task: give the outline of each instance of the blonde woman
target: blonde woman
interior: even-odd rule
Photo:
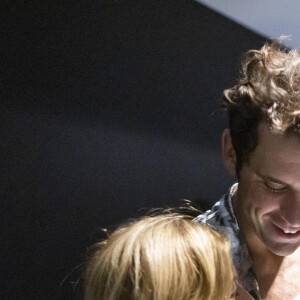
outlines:
[[[95,249],[87,264],[85,272],[85,289],[84,300],[198,300],[234,299],[231,297],[235,292],[235,273],[230,254],[229,242],[223,236],[204,225],[191,221],[192,217],[175,213],[154,216],[149,216],[121,227],[111,234],[107,240],[97,244]]]

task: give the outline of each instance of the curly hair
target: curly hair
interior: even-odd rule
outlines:
[[[154,216],[148,216],[137,221],[120,227],[110,235],[108,239],[96,245],[92,255],[87,264],[85,271],[85,300],[98,300],[102,299],[113,300],[194,300],[231,299],[231,295],[235,292],[235,273],[230,254],[230,245],[227,239],[206,225],[193,222],[192,217],[175,213]]]
[[[243,163],[248,161],[249,155],[255,148],[258,142],[258,127],[261,122],[266,122],[272,131],[280,133],[295,132],[300,134],[300,52],[296,50],[286,50],[276,41],[269,45],[265,45],[259,50],[250,50],[244,56],[242,62],[242,74],[239,83],[232,88],[224,90],[223,99],[223,106],[229,115],[229,126],[233,145],[237,155],[236,173],[238,178]]]

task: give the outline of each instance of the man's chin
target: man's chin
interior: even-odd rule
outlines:
[[[277,245],[267,245],[268,250],[274,254],[275,255],[283,257],[288,256],[294,253],[299,247],[299,245],[281,245],[275,244]]]
[[[300,243],[299,238],[295,239],[288,239],[284,237],[279,236],[278,234],[274,234],[274,232],[270,231],[268,232],[264,232],[261,237],[261,242],[265,245],[267,249],[275,255],[284,257],[293,254],[299,247]],[[273,236],[273,239],[269,238]]]

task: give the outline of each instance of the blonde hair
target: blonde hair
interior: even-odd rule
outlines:
[[[193,222],[189,216],[172,213],[162,215],[145,217],[134,223],[121,227],[111,234],[107,240],[98,244],[85,269],[85,300],[122,300],[196,300],[229,299],[235,289],[235,271],[231,259],[229,241],[220,234],[212,230],[206,225]]]
[[[229,125],[233,142],[237,155],[237,173],[238,175],[243,162],[247,162],[249,155],[255,148],[258,142],[258,126],[262,120],[269,124],[271,130],[275,132],[282,133],[291,132],[300,133],[300,52],[296,50],[289,51],[283,48],[278,42],[274,41],[271,45],[264,45],[261,49],[248,51],[244,56],[242,62],[242,74],[238,84],[233,87],[224,91],[224,100],[223,105],[229,114]]]

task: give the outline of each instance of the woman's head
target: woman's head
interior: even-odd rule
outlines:
[[[102,299],[109,300],[149,300],[192,300],[229,299],[235,288],[235,272],[231,260],[229,242],[222,236],[205,225],[201,225],[192,221],[190,217],[183,215],[171,213],[162,215],[145,217],[138,221],[121,227],[111,234],[107,240],[98,244],[86,267],[85,278],[85,300],[98,300]]]

